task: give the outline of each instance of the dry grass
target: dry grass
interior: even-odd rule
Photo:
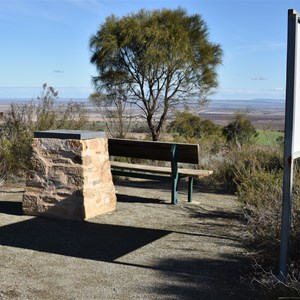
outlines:
[[[4,164],[1,160],[0,158],[0,185],[1,187],[4,183],[6,178],[6,168]]]

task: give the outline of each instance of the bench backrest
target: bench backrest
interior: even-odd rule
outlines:
[[[143,141],[139,140],[119,139],[110,138],[108,141],[109,151],[109,155],[116,156],[136,158],[156,160],[165,161],[171,161],[171,151],[172,145],[176,144],[177,149],[178,153],[177,161],[182,163],[186,163],[199,164],[199,144],[171,143],[163,142]]]

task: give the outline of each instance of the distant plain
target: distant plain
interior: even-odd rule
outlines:
[[[190,105],[191,109],[197,112],[202,117],[211,120],[217,124],[224,126],[230,122],[236,112],[243,112],[247,114],[254,126],[258,129],[264,129],[276,131],[284,131],[285,105],[285,101],[282,99],[254,99],[252,100],[210,100],[207,105],[198,107],[194,104]],[[85,99],[76,99],[70,99],[84,104],[88,112],[90,121],[101,121],[102,119],[99,113],[92,103]],[[0,99],[0,112],[5,112],[9,109],[10,103],[24,103],[30,101],[30,99]],[[57,103],[58,106],[63,105],[68,99],[60,99]],[[138,114],[140,113],[134,110],[134,114]]]
[[[209,119],[222,126],[226,125],[234,116],[235,112],[245,112],[248,116],[252,122],[254,126],[258,129],[265,129],[277,131],[284,131],[285,105],[285,100],[261,99],[255,99],[253,100],[211,100],[207,107],[200,113],[201,117]]]

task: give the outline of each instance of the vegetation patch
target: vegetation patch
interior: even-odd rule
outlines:
[[[258,136],[257,137],[257,144],[261,145],[265,145],[268,146],[272,145],[277,142],[275,141],[281,141],[279,140],[283,139],[284,133],[279,131],[275,131],[266,129],[257,129]]]
[[[0,128],[0,159],[2,168],[0,171],[10,174],[22,174],[30,168],[31,145],[34,131],[40,131],[54,129],[81,129],[86,128],[88,121],[87,113],[82,104],[70,101],[63,106],[57,108],[56,103],[58,99],[58,92],[52,87],[44,84],[40,96],[36,99],[24,104],[16,104],[12,103],[7,113],[3,117],[3,122]]]

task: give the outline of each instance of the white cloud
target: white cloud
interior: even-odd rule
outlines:
[[[272,50],[281,49],[286,49],[286,45],[288,45],[284,42],[277,42],[271,41],[267,41],[265,42],[249,45],[242,45],[236,48],[236,50],[241,51],[239,50],[253,51],[251,52],[263,51],[268,50],[268,51]]]
[[[266,80],[268,79],[260,75],[256,75],[256,76],[251,77],[251,80],[257,81],[261,81]]]
[[[285,91],[285,88],[281,87],[279,87],[271,89],[271,91],[280,92]]]
[[[273,99],[284,99],[285,97],[285,92],[284,88],[278,88],[262,89],[244,88],[222,87],[224,88],[219,88],[217,91],[211,98],[218,99],[239,100],[243,100],[260,98]]]

